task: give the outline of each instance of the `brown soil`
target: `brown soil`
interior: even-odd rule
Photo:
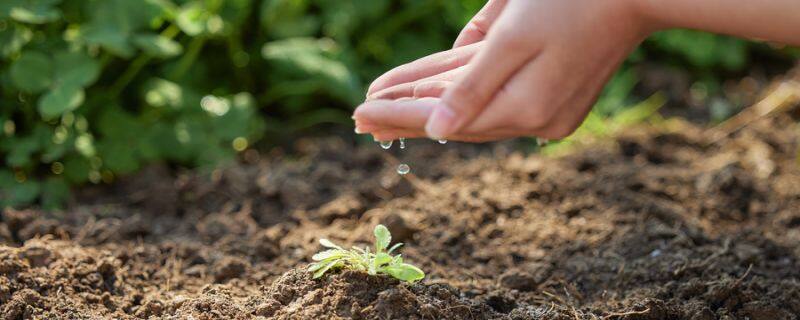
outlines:
[[[338,139],[298,142],[298,154],[245,155],[248,161],[208,174],[180,173],[156,166],[111,188],[84,191],[75,205],[63,212],[4,210],[0,227],[0,313],[6,319],[151,318],[188,319],[256,318],[297,319],[349,318],[372,319],[800,319],[800,170],[796,161],[798,146],[796,119],[784,116],[760,121],[718,143],[710,144],[699,128],[675,122],[664,129],[632,130],[611,143],[591,146],[559,159],[522,154],[511,143],[479,146],[413,141],[402,154],[415,173],[402,178],[395,173],[396,159],[376,146],[355,147]],[[337,272],[315,281],[304,271],[322,236],[347,245],[369,242],[374,224],[387,224],[396,240],[405,242],[404,257],[429,273],[425,280],[412,286],[384,277],[372,277],[356,272]]]

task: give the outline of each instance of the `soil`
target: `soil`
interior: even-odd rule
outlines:
[[[376,145],[358,146],[340,139],[298,141],[295,152],[247,153],[241,162],[208,173],[178,172],[158,165],[109,187],[83,190],[75,203],[65,211],[3,210],[0,225],[0,313],[4,319],[145,319],[623,319],[800,319],[800,173],[797,119],[785,114],[758,121],[724,139],[712,143],[702,129],[676,120],[654,128],[631,129],[614,140],[587,146],[558,159],[521,152],[514,143],[475,145],[413,141],[401,154],[384,151]],[[366,244],[376,223],[387,224],[395,239],[406,243],[402,250],[405,259],[426,271],[426,279],[414,284],[342,270],[314,281],[305,270],[322,236],[344,245]],[[398,176],[398,157],[412,166],[412,175]]]

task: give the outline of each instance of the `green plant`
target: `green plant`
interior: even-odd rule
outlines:
[[[326,239],[320,239],[320,244],[329,249],[315,254],[312,259],[316,261],[309,266],[308,270],[313,273],[313,278],[318,278],[324,275],[327,271],[340,268],[353,270],[364,271],[371,275],[386,274],[403,281],[410,282],[421,280],[425,275],[423,271],[412,265],[404,262],[400,254],[392,256],[393,252],[403,244],[398,242],[389,249],[391,238],[389,230],[384,226],[379,224],[374,228],[375,244],[375,252],[371,252],[369,247],[361,248],[354,246],[351,250],[346,250]]]

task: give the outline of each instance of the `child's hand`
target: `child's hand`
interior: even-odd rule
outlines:
[[[521,1],[502,1],[494,0],[465,29],[457,41],[455,49],[430,56],[397,68],[376,80],[370,88],[370,99],[387,99],[433,97],[438,99],[392,101],[370,100],[355,111],[358,131],[371,133],[379,140],[424,136],[475,141],[490,140],[522,136],[537,136],[547,138],[560,138],[569,134],[580,124],[607,80],[629,53],[650,31],[627,0]]]
[[[636,45],[654,30],[676,27],[691,28],[800,45],[800,0],[670,0],[491,0],[463,31],[452,50],[435,54],[395,69],[376,80],[370,88],[368,101],[357,108],[354,114],[357,132],[372,133],[378,141],[405,137],[427,137],[472,141],[494,140],[522,136],[536,136],[546,138],[562,138],[574,131],[582,121],[610,76]]]

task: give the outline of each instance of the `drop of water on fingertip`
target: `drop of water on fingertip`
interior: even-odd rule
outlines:
[[[440,140],[437,141],[441,144],[446,144],[448,141],[444,139]]]
[[[384,149],[390,149],[393,143],[393,141],[391,140],[387,141],[381,141],[379,142],[381,147]]]
[[[411,169],[410,168],[407,164],[400,164],[397,169],[397,173],[401,175],[404,175],[409,173]]]
[[[405,138],[399,138],[400,145],[400,149],[405,149]]]

